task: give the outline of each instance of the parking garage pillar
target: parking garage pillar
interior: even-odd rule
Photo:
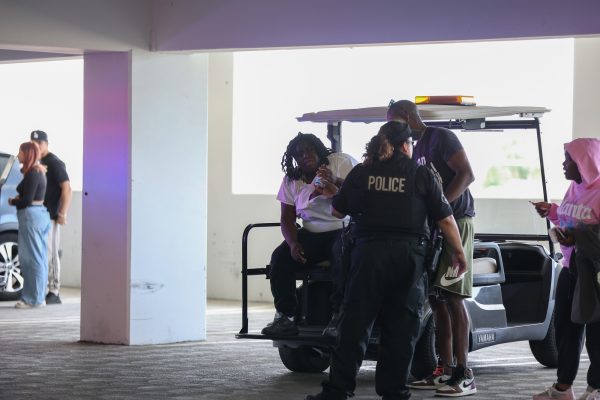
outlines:
[[[81,311],[81,340],[102,343],[135,344],[152,344],[205,339],[206,283],[207,57],[203,55],[161,54],[140,51],[87,54],[84,58],[84,143]]]

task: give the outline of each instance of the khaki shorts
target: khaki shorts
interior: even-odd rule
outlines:
[[[460,277],[456,278],[451,275],[446,276],[449,268],[452,268],[452,251],[449,246],[444,245],[440,258],[439,267],[435,278],[432,283],[434,287],[457,294],[464,297],[472,297],[473,272],[472,269],[473,259],[474,237],[474,229],[473,218],[469,217],[464,217],[456,221],[461,237],[462,244],[464,249],[467,262],[467,271]]]

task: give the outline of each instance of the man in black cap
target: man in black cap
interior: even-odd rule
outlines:
[[[339,218],[350,214],[355,222],[355,242],[351,255],[351,278],[347,284],[343,302],[344,313],[341,318],[336,345],[332,353],[329,377],[319,394],[306,396],[306,400],[344,400],[352,396],[356,385],[356,377],[368,346],[372,328],[377,318],[381,326],[380,345],[376,371],[376,392],[386,400],[408,399],[410,394],[407,384],[409,369],[420,327],[422,310],[426,295],[426,274],[424,262],[429,234],[428,215],[435,221],[444,234],[447,245],[451,248],[456,274],[461,276],[466,270],[467,266],[458,228],[452,214],[452,210],[432,172],[412,159],[413,143],[410,129],[406,123],[391,121],[382,126],[377,135],[369,141],[363,163],[356,166],[348,175],[341,188],[332,201],[332,214]]]
[[[465,151],[457,136],[447,128],[427,126],[420,117],[417,106],[409,100],[400,100],[389,105],[387,116],[388,120],[407,122],[417,142],[414,150],[413,159],[419,164],[429,167],[441,181],[444,194],[452,208],[454,217],[461,233],[461,239],[468,265],[467,272],[459,277],[455,275],[450,253],[444,248],[440,257],[439,268],[430,285],[429,301],[435,320],[437,342],[440,356],[438,366],[429,377],[409,383],[410,388],[435,390],[435,395],[445,397],[459,397],[472,395],[477,392],[473,372],[468,366],[469,336],[470,331],[468,314],[463,299],[472,297],[472,283],[473,279],[472,260],[474,237],[474,201],[468,186],[476,179]]]
[[[59,295],[60,285],[60,260],[59,256],[60,234],[60,226],[66,224],[67,220],[67,213],[71,202],[72,192],[69,179],[64,162],[48,150],[48,136],[45,131],[36,130],[31,133],[31,140],[37,143],[41,151],[41,163],[47,167],[47,187],[44,202],[45,207],[47,208],[51,219],[51,227],[48,239],[48,292],[46,296],[46,304],[60,304],[61,302]]]

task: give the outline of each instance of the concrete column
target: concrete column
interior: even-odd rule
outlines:
[[[575,38],[574,56],[573,131],[573,138],[584,137],[600,137],[600,114],[598,107],[600,104],[600,38],[596,37],[592,38]]]
[[[98,53],[84,56],[84,139],[81,340],[103,343],[142,344],[164,343],[204,339],[206,335],[206,256],[207,58],[202,55],[169,55],[136,51],[130,53]]]

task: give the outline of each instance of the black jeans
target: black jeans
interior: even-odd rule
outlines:
[[[376,392],[387,399],[405,399],[411,396],[406,384],[409,376],[409,369],[420,327],[422,310],[426,292],[426,275],[423,264],[426,248],[425,244],[416,237],[393,238],[358,239],[352,252],[352,261],[350,275],[344,299],[344,311],[340,323],[336,346],[332,354],[329,381],[323,383],[323,391],[327,398],[339,399],[352,394],[356,386],[356,376],[363,361],[374,322],[378,317],[381,324],[380,346],[376,371]]]
[[[290,248],[285,241],[273,251],[271,258],[270,284],[276,310],[287,316],[295,316],[297,304],[295,272],[314,264],[327,260],[331,262],[332,273],[334,277],[334,293],[336,289],[336,284],[341,278],[336,277],[341,269],[339,260],[341,252],[340,239],[341,230],[316,233],[311,232],[301,228],[298,232],[298,241],[302,245],[307,261],[305,265],[294,260],[291,256]],[[328,309],[331,305],[325,305]]]
[[[587,377],[587,384],[596,389],[600,388],[600,322],[585,325],[573,323],[571,319],[571,307],[577,276],[575,261],[575,254],[573,254],[570,261],[570,268],[563,268],[559,275],[556,294],[555,313],[555,320],[556,338],[558,350],[558,360],[557,379],[558,383],[572,385],[578,371],[581,352],[583,348],[584,337],[590,362]]]

